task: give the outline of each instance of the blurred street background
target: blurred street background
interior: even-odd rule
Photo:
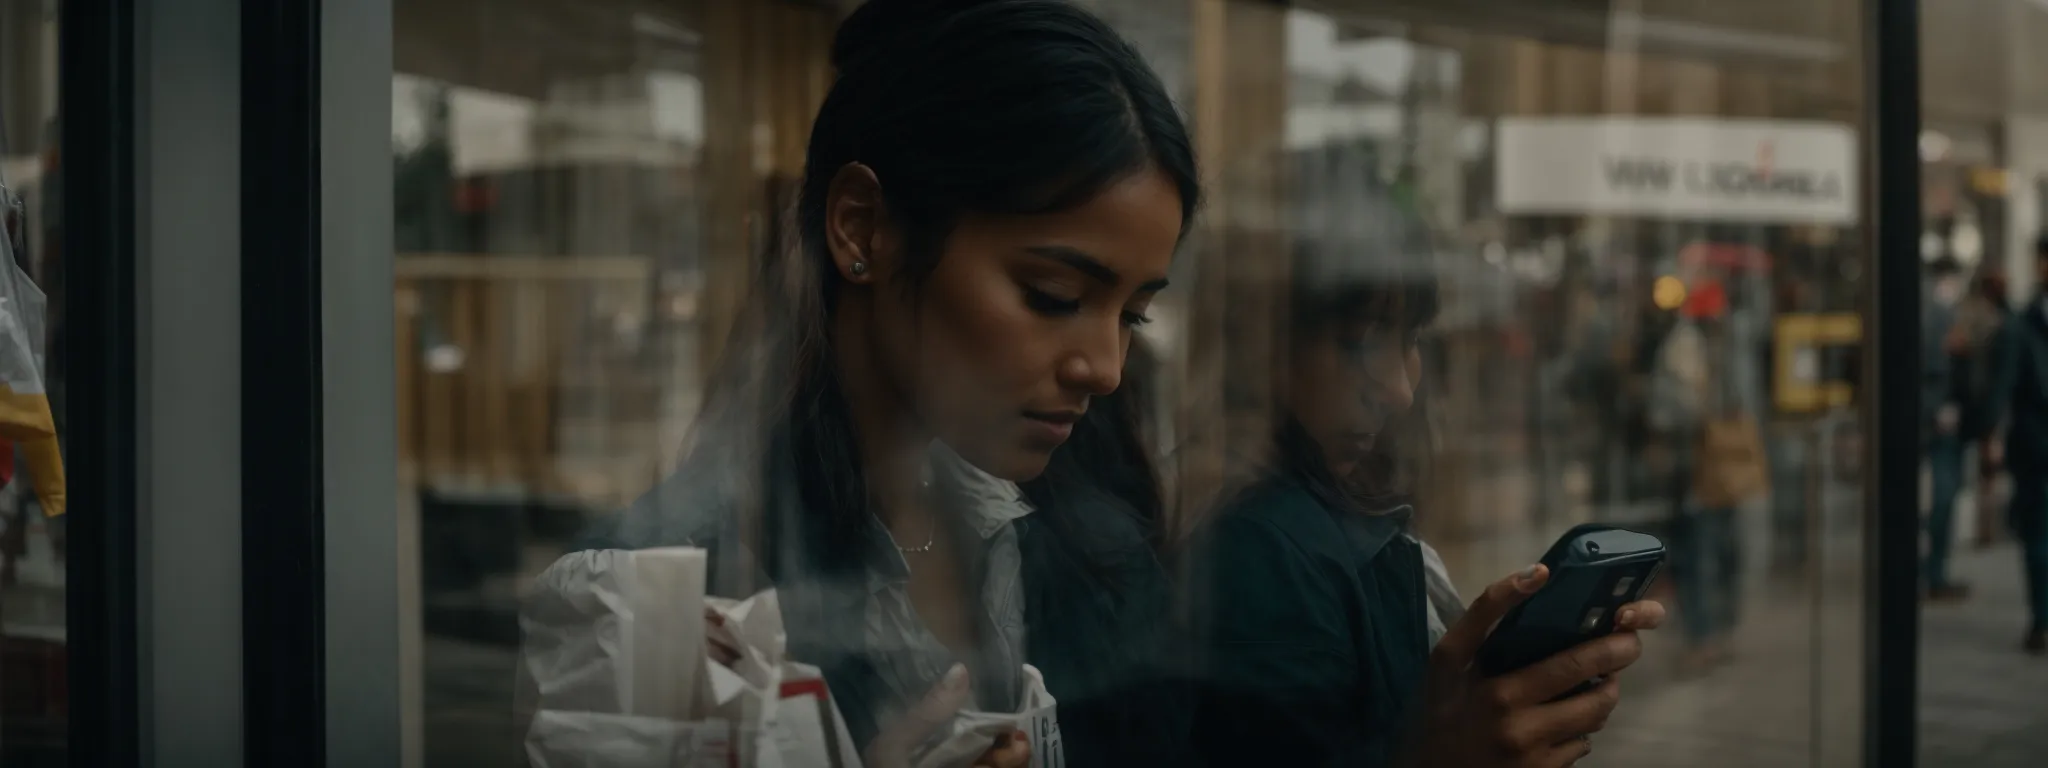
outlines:
[[[1198,499],[1226,474],[1220,440],[1262,394],[1226,391],[1224,372],[1270,368],[1289,253],[1304,243],[1348,248],[1360,196],[1387,195],[1431,232],[1443,309],[1422,342],[1431,461],[1415,520],[1467,593],[1531,561],[1570,526],[1595,521],[1656,533],[1673,551],[1661,594],[1675,614],[1627,679],[1627,705],[1599,740],[1593,764],[1615,766],[1858,766],[1866,736],[1864,676],[1873,587],[1863,547],[1873,534],[1871,365],[1878,226],[1872,213],[1878,63],[1867,0],[1078,0],[1131,40],[1183,109],[1200,153],[1209,198],[1140,337],[1154,360],[1155,446],[1178,499]],[[710,369],[725,356],[758,255],[789,245],[779,217],[794,202],[812,119],[830,82],[833,29],[861,0],[383,0],[320,6],[325,62],[374,70],[354,87],[313,98],[374,106],[317,117],[323,172],[346,178],[381,229],[326,223],[325,244],[379,268],[335,306],[372,307],[380,325],[334,324],[315,333],[391,368],[332,366],[311,373],[346,401],[305,421],[389,431],[322,460],[377,483],[332,484],[376,499],[309,518],[384,527],[328,541],[326,588],[392,578],[386,604],[342,606],[392,622],[396,650],[347,674],[394,683],[406,768],[506,768],[524,763],[513,695],[520,594],[543,567],[674,469]],[[234,2],[0,0],[0,209],[20,267],[49,294],[49,393],[59,424],[110,404],[67,400],[70,347],[133,363],[193,358],[233,346],[220,337],[181,351],[73,347],[66,277],[77,221],[137,223],[133,326],[161,330],[199,319],[146,314],[175,296],[226,309],[247,296],[229,279],[200,295],[167,287],[194,259],[231,252],[242,200],[176,189],[265,135],[236,121],[272,104],[242,106],[241,32],[188,42]],[[1917,383],[1964,410],[1995,401],[1982,376],[1995,333],[2044,294],[2037,241],[2048,228],[2048,0],[1920,0],[1918,157],[1925,304],[1956,317],[1925,324],[1927,370],[1953,365],[1953,378]],[[1977,472],[1998,423],[1946,446],[1966,456],[1955,519],[1928,539],[1954,540],[1951,576],[1973,589],[1924,603],[1919,712],[1924,766],[2048,766],[2048,658],[2024,653],[2020,558],[2002,520],[2014,473]],[[67,526],[42,517],[19,476],[0,495],[0,768],[65,766],[72,718]],[[223,638],[259,624],[227,586],[265,585],[272,574],[241,571],[241,508],[153,501],[181,488],[209,501],[234,494],[241,464],[194,447],[219,434],[174,434],[150,422],[132,430],[139,475],[141,602],[185,594],[187,613],[224,607]],[[65,91],[92,71],[61,68],[60,42],[132,47],[143,126],[79,126],[58,112],[102,95]],[[241,410],[242,376],[275,360],[201,370],[137,368],[144,417]],[[113,155],[134,158],[149,194],[104,210],[69,210],[75,160]],[[192,641],[155,645],[240,671],[241,641]],[[128,37],[95,26],[103,9],[149,5]],[[1168,521],[1170,539],[1204,511],[1189,503]],[[151,675],[215,667],[157,661]]]

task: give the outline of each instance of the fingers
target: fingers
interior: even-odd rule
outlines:
[[[1433,660],[1447,670],[1461,673],[1470,663],[1494,625],[1510,610],[1540,588],[1547,579],[1549,569],[1540,565],[1532,565],[1524,570],[1489,585],[1457,622],[1451,626],[1440,640],[1433,654]]]
[[[1574,765],[1591,753],[1593,744],[1589,738],[1573,738],[1564,743],[1554,745],[1543,750],[1538,758],[1532,761],[1532,764],[1544,768],[1566,768]]]
[[[1594,689],[1561,701],[1532,708],[1519,712],[1510,719],[1505,736],[1509,748],[1519,753],[1543,753],[1543,748],[1578,740],[1582,737],[1602,730],[1620,701],[1620,689],[1618,679],[1610,678]]]
[[[975,768],[1026,768],[1030,765],[1031,753],[1029,737],[1021,731],[1013,731],[999,737],[995,745],[974,763]]]
[[[873,768],[907,768],[912,749],[923,742],[936,730],[947,723],[969,703],[972,695],[969,674],[963,665],[955,664],[940,682],[917,703],[908,709],[898,720],[884,728],[870,742],[864,762]]]
[[[1616,631],[1640,631],[1653,630],[1661,626],[1666,617],[1666,610],[1659,601],[1645,600],[1624,605],[1617,614]]]
[[[1641,656],[1641,641],[1634,632],[1622,632],[1593,639],[1557,655],[1492,681],[1494,699],[1507,708],[1528,707],[1543,703],[1589,680],[1610,676],[1633,664]]]

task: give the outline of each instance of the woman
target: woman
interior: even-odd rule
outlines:
[[[1066,762],[1075,766],[1151,764],[1186,740],[1153,646],[1171,606],[1164,573],[1152,551],[1160,501],[1122,380],[1133,331],[1160,289],[1200,197],[1188,135],[1160,81],[1128,43],[1092,15],[1057,0],[871,0],[844,21],[832,49],[838,75],[812,127],[792,252],[767,256],[678,473],[626,511],[590,548],[632,548],[692,544],[710,550],[712,594],[741,595],[771,585],[778,589],[792,658],[820,666],[869,765],[899,765],[957,708],[1015,712],[1032,663],[1058,701]],[[1007,740],[983,761],[1018,765],[1029,745]]]
[[[1417,475],[1424,441],[1421,414],[1413,412],[1422,365],[1417,339],[1438,308],[1423,228],[1377,193],[1360,200],[1323,201],[1343,213],[1327,231],[1310,225],[1293,261],[1286,342],[1289,350],[1269,453],[1245,463],[1261,468],[1196,537],[1195,585],[1205,650],[1195,733],[1198,748],[1216,765],[1359,766],[1566,765],[1581,757],[1618,695],[1611,679],[1595,691],[1555,703],[1545,702],[1593,675],[1610,675],[1634,660],[1640,649],[1632,632],[1623,632],[1502,678],[1478,679],[1468,666],[1492,624],[1548,576],[1539,566],[1490,586],[1461,616],[1440,562],[1407,532],[1411,510],[1402,491]],[[1628,607],[1629,627],[1647,629],[1661,620],[1662,607],[1646,602]]]

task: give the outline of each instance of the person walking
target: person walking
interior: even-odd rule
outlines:
[[[1998,526],[1992,510],[1997,508],[1998,482],[2004,461],[2001,425],[1995,421],[1998,410],[1991,406],[1999,350],[2003,348],[2012,311],[2003,274],[1989,268],[1977,276],[1957,307],[1955,321],[1946,338],[1954,393],[1960,408],[1960,434],[1967,452],[1976,453],[1975,491],[1976,509],[1971,534],[1978,549],[1986,549],[1996,543]]]
[[[1957,362],[1952,358],[1948,338],[1956,325],[1963,278],[1961,265],[1952,258],[1943,258],[1930,265],[1927,278],[1931,289],[1923,311],[1922,431],[1923,444],[1930,470],[1930,506],[1926,520],[1928,543],[1922,571],[1927,598],[1936,601],[1957,601],[1969,595],[1968,585],[1950,580],[1948,570],[1949,555],[1955,538],[1954,511],[1963,480],[1967,441],[1962,432],[1961,404],[1955,375]]]
[[[1998,423],[1999,409],[2009,409],[2005,457],[2014,482],[2013,501],[2008,510],[2008,523],[2021,545],[2030,622],[2023,638],[2023,650],[2034,655],[2048,655],[2048,288],[2018,310],[2009,321],[2004,343],[2000,346],[1996,382],[1990,400],[1992,423]],[[2036,242],[2037,275],[2048,275],[2048,233]]]

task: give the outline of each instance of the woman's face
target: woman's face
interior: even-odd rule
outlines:
[[[1422,372],[1420,352],[1411,333],[1401,329],[1361,323],[1337,323],[1297,343],[1291,365],[1287,396],[1290,413],[1316,441],[1335,475],[1346,476],[1373,450],[1380,432],[1411,407]]]
[[[1164,287],[1182,227],[1181,202],[1175,186],[1162,172],[1147,171],[1111,185],[1082,205],[1063,211],[1033,216],[964,216],[948,237],[934,271],[913,291],[889,274],[878,275],[874,288],[870,344],[889,384],[910,407],[922,428],[978,467],[1000,478],[1021,481],[1040,475],[1054,450],[1065,442],[1093,396],[1107,394],[1119,387],[1133,327],[1142,324],[1154,295]]]

